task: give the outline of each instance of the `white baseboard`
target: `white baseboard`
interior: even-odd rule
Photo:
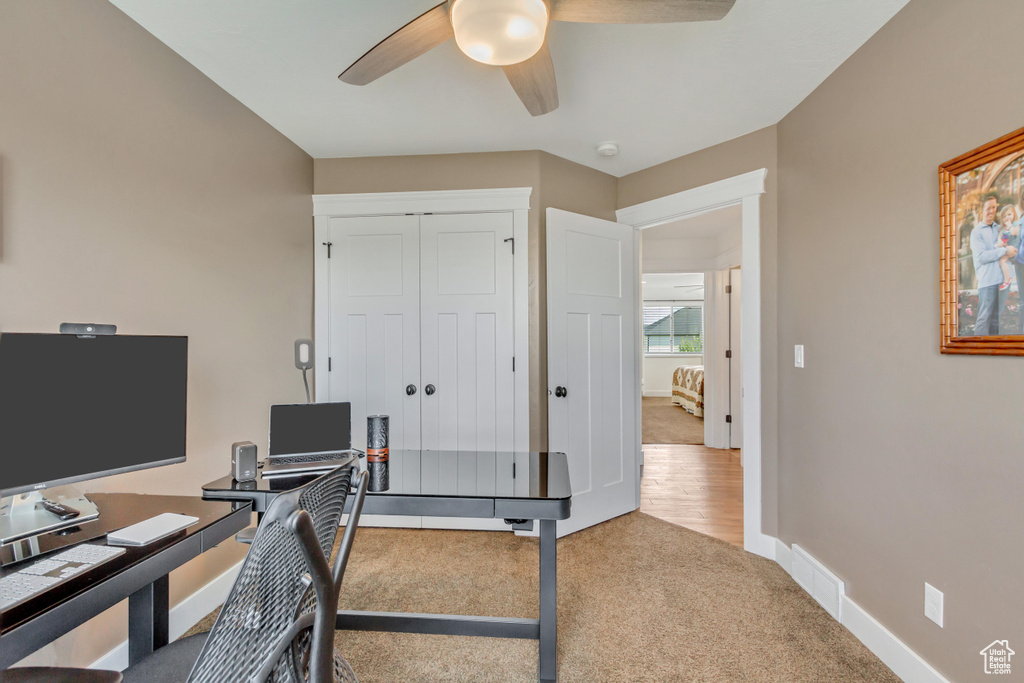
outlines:
[[[745,542],[744,549],[748,551],[771,560],[776,560],[776,538],[762,533],[750,533],[745,528],[744,533]]]
[[[241,568],[242,561],[240,561],[171,609],[169,615],[169,640],[173,641],[179,638],[212,611],[214,607],[223,604]],[[128,667],[128,641],[125,640],[91,664],[88,668],[122,671]]]
[[[847,596],[842,595],[841,623],[905,683],[950,683],[938,672],[921,657]],[[792,577],[792,550],[779,539],[774,537],[775,547],[774,560]]]
[[[645,390],[642,395],[645,397],[672,397],[672,390]]]
[[[945,678],[923,659],[847,596],[843,596],[842,624],[852,633],[902,680],[908,683],[950,683]]]
[[[774,538],[776,549],[775,556],[775,560],[788,574],[792,575],[792,553],[790,548],[777,538]]]

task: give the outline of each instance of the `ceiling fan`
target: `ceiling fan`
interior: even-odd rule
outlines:
[[[366,85],[454,37],[460,50],[471,58],[482,63],[502,67],[512,87],[533,117],[543,115],[558,108],[558,95],[553,64],[546,42],[546,29],[549,21],[619,24],[666,23],[720,20],[730,11],[736,0],[446,0],[403,26],[376,45],[339,75],[339,79],[352,85]]]

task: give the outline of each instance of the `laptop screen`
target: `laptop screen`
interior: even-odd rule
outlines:
[[[272,405],[270,417],[269,455],[275,455],[343,451],[351,448],[351,408],[348,402]]]

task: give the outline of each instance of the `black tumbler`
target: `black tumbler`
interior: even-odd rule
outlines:
[[[367,491],[376,492],[381,492],[389,490],[389,415],[373,415],[367,417],[367,464],[370,477]]]

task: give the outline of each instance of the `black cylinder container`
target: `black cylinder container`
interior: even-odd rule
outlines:
[[[370,478],[367,490],[373,492],[381,492],[389,490],[389,415],[373,415],[367,417],[367,465]]]

